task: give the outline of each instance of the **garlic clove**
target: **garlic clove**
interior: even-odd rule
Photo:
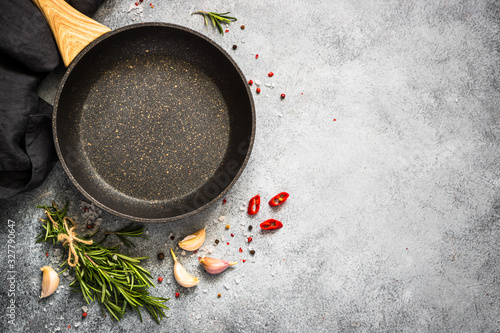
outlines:
[[[204,228],[197,231],[191,235],[185,237],[183,240],[179,241],[178,246],[183,249],[189,251],[194,251],[200,248],[203,244],[205,240],[205,228]]]
[[[54,271],[54,269],[49,266],[45,266],[40,269],[43,273],[42,285],[42,289],[40,298],[48,297],[49,296],[55,292],[59,285],[59,277],[58,273]]]
[[[199,260],[200,264],[202,264],[206,271],[211,274],[218,274],[224,271],[229,267],[237,264],[237,262],[230,262],[220,259],[216,259],[203,256],[205,257],[200,258]]]
[[[195,286],[199,284],[199,279],[190,275],[180,263],[178,262],[176,257],[172,249],[171,248],[171,253],[174,260],[174,276],[177,282],[182,286],[187,288]]]

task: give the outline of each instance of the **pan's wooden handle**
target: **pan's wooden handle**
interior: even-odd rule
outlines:
[[[78,54],[83,49],[94,40],[100,36],[112,30],[111,29],[93,20],[79,12],[63,0],[32,0],[33,3],[41,10],[47,21],[51,29],[66,67],[67,67]]]

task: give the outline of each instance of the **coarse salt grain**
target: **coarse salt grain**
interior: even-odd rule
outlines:
[[[221,222],[225,220],[225,216],[220,216],[219,219],[220,223]]]

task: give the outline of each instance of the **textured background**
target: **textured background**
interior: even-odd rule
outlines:
[[[81,196],[58,165],[39,189],[1,203],[0,266],[6,267],[7,218],[16,221],[17,318],[15,328],[6,323],[6,271],[2,267],[0,331],[32,332],[66,330],[117,332],[140,329],[155,332],[211,331],[216,332],[366,332],[370,331],[421,332],[491,332],[498,331],[500,254],[498,246],[500,209],[499,146],[500,125],[498,76],[500,5],[492,1],[366,1],[359,0],[217,1],[152,0],[155,7],[127,12],[134,1],[109,0],[101,7],[95,19],[113,28],[139,22],[158,21],[181,24],[211,37],[231,54],[248,78],[262,82],[262,94],[256,95],[257,133],[254,150],[245,172],[227,196],[227,204],[218,203],[194,217],[168,224],[148,226],[150,241],[138,241],[137,253],[151,257],[144,265],[156,276],[166,278],[152,293],[170,298],[178,291],[182,297],[170,299],[168,317],[159,326],[147,319],[140,325],[136,314],[130,314],[119,324],[101,316],[97,304],[91,304],[88,318],[81,320],[82,296],[68,293],[66,278],[61,281],[66,288],[46,299],[39,300],[41,278],[40,267],[50,263],[56,255],[54,246],[34,245],[34,238],[41,228],[37,220],[41,212],[33,206],[42,203],[71,201],[71,214],[82,223]],[[219,276],[209,277],[189,255],[179,258],[189,271],[202,278],[200,285],[189,290],[176,285],[172,275],[170,256],[161,263],[155,258],[159,251],[168,252],[170,232],[180,238],[208,224],[205,251],[213,250],[212,256],[230,259],[249,259]],[[230,11],[239,19],[223,38],[190,12],[197,10]],[[256,218],[249,218],[241,209],[256,192],[266,199],[284,189],[292,195],[283,208],[273,212],[265,204]],[[283,221],[284,228],[272,234],[253,233],[254,258],[247,253],[245,228],[272,217]],[[62,70],[47,79],[39,94],[50,101],[61,76]],[[127,222],[102,212],[102,228],[112,230]],[[232,244],[212,246],[213,240],[222,236]],[[234,239],[223,227],[231,223]],[[288,96],[282,102],[278,97],[283,91]],[[270,70],[276,74],[271,80],[266,75]],[[273,82],[274,89],[263,85]]]

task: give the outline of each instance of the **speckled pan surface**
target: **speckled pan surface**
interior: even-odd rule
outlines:
[[[253,101],[242,72],[226,52],[207,37],[184,27],[162,23],[147,23],[124,27],[111,32],[95,41],[82,51],[69,67],[59,87],[54,108],[53,126],[56,148],[63,166],[70,178],[83,194],[109,212],[128,219],[145,222],[166,222],[189,216],[217,201],[236,181],[249,158],[255,133],[255,114]]]

